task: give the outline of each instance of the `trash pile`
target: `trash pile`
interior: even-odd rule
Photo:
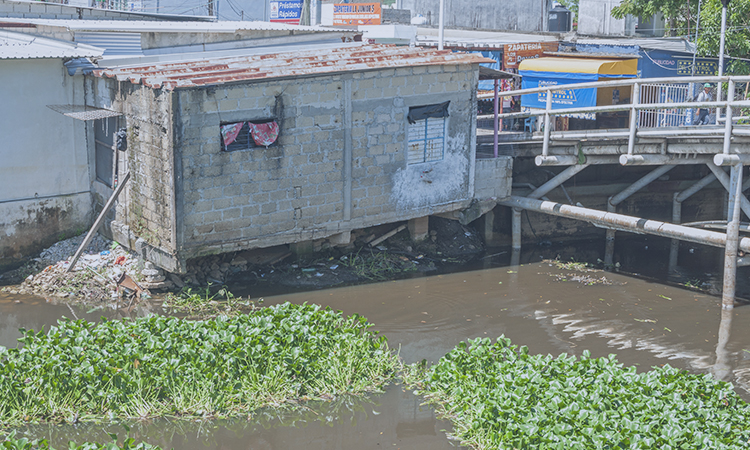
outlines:
[[[172,284],[167,282],[163,271],[152,264],[143,260],[120,245],[97,234],[76,263],[72,271],[68,271],[73,256],[85,237],[79,236],[61,241],[46,249],[34,260],[36,267],[44,269],[27,277],[21,285],[21,289],[38,295],[65,298],[74,298],[87,302],[98,302],[149,295],[149,289],[171,288]]]

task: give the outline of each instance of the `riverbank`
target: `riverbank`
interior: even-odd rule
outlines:
[[[293,255],[286,246],[216,255],[189,261],[187,273],[180,275],[166,272],[116,243],[97,235],[72,270],[68,271],[72,257],[84,237],[80,236],[59,242],[19,269],[0,275],[1,290],[10,293],[32,294],[73,303],[129,305],[134,301],[157,292],[179,292],[188,288],[220,287],[227,283],[241,280],[244,284],[275,285],[291,289],[312,289],[400,278],[412,273],[428,273],[447,266],[466,264],[485,250],[485,244],[477,231],[450,219],[431,218],[429,237],[421,243],[413,243],[407,230],[403,230],[378,243],[370,245],[391,230],[383,226],[361,231],[350,245],[342,247],[328,247],[306,256]]]

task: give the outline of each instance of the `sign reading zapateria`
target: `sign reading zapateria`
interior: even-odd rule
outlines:
[[[347,4],[334,4],[333,17],[333,25],[377,25],[381,24],[381,7],[380,3],[351,3]]]
[[[537,58],[543,55],[544,52],[556,52],[558,49],[558,43],[554,42],[536,42],[532,43],[517,43],[504,45],[503,51],[504,69],[514,68],[518,68],[519,63],[523,60]]]

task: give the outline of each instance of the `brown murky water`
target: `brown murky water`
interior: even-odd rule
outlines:
[[[722,313],[719,298],[619,274],[599,272],[581,274],[540,262],[516,267],[506,267],[302,293],[265,297],[265,304],[287,302],[320,304],[366,316],[408,363],[424,359],[435,361],[462,340],[477,337],[496,337],[503,334],[518,344],[527,345],[532,353],[579,354],[586,348],[596,357],[616,353],[620,362],[642,368],[665,364],[703,373],[734,383],[737,392],[750,401],[750,306]],[[396,384],[385,393],[366,400],[316,405],[301,413],[273,415],[270,411],[247,420],[204,423],[171,422],[164,420],[131,425],[131,435],[168,448],[257,449],[316,449],[455,448],[442,431],[450,426],[435,419],[432,410],[420,406],[419,399]],[[15,345],[18,327],[35,328],[54,323],[60,317],[115,317],[114,313],[102,310],[89,313],[65,306],[45,304],[44,300],[0,294],[0,345]],[[82,425],[67,427],[38,426],[28,432],[37,437],[46,437],[59,446],[68,440],[107,440],[107,431],[125,435],[120,425]]]

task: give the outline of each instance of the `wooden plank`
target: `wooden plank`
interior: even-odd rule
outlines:
[[[124,188],[130,177],[130,173],[127,171],[120,184],[115,190],[107,202],[94,223],[76,252],[66,272],[71,272],[85,248],[89,245],[95,234],[103,223],[104,218],[113,205],[115,201]]]

